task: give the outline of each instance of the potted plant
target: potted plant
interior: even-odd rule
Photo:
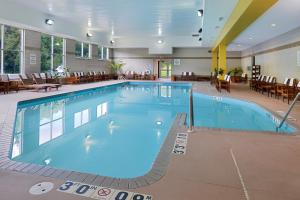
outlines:
[[[121,73],[121,71],[122,67],[126,64],[121,61],[119,62],[114,61],[110,61],[109,66],[110,64],[111,72],[116,75]]]
[[[240,82],[241,80],[241,76],[243,72],[243,69],[241,67],[237,67],[232,69],[227,73],[231,76],[231,80],[234,82]]]
[[[119,75],[122,74],[122,67],[126,64],[121,61],[119,62],[114,61],[110,61],[109,65],[112,73],[116,79],[117,78],[118,78]]]

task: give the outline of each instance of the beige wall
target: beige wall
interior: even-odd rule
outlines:
[[[207,52],[210,50],[207,48],[173,48],[173,55],[149,55],[148,49],[122,49],[114,49],[113,58],[120,61],[121,60],[126,64],[123,69],[123,71],[131,70],[139,73],[144,71],[147,69],[151,69],[157,75],[157,63],[159,59],[165,60],[172,59],[180,59],[181,61],[180,65],[174,66],[173,70],[173,74],[180,74],[184,71],[191,71],[199,75],[210,75],[211,61],[211,53]],[[229,68],[241,66],[240,52],[228,52],[228,57],[227,64]]]
[[[90,71],[104,71],[109,72],[110,70],[108,66],[108,61],[99,60],[97,56],[97,45],[92,45],[92,59],[83,59],[75,57],[75,41],[70,39],[66,39],[66,66],[70,67],[70,72],[79,71],[87,72]],[[25,32],[25,73],[30,74],[36,72],[40,72],[41,66],[41,55],[40,51],[41,45],[41,33],[33,31],[27,30]],[[34,54],[36,56],[37,60],[36,64],[32,65],[30,63],[30,54]]]
[[[92,58],[90,59],[86,59],[75,57],[75,45],[76,41],[75,40],[67,39],[66,42],[66,66],[69,67],[71,72],[78,71],[88,72],[89,71],[97,71],[95,72],[104,71],[109,72],[108,62],[107,61],[99,60],[98,56],[97,55],[97,47],[96,45],[92,45]]]
[[[256,59],[256,64],[261,65],[262,67],[262,74],[275,76],[278,82],[282,82],[285,77],[295,78],[300,79],[300,66],[297,66],[297,51],[300,51],[300,28],[294,30],[284,34],[265,42],[258,45],[250,49],[248,49],[242,52],[242,63],[243,69],[251,65],[251,55],[254,54]]]

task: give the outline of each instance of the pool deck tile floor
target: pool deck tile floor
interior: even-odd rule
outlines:
[[[185,156],[172,155],[166,175],[160,180],[148,186],[130,190],[136,192],[152,195],[154,199],[163,200],[180,200],[199,199],[212,200],[216,199],[229,200],[241,199],[274,200],[295,200],[300,198],[300,138],[298,133],[292,136],[259,132],[235,131],[198,128],[193,133],[189,133],[187,152]],[[24,171],[29,170],[33,175],[6,170],[0,170],[0,200],[11,200],[18,199],[27,200],[43,199],[48,200],[57,199],[64,200],[83,199],[87,198],[59,192],[55,190],[65,181],[54,177],[63,176],[76,176],[76,174],[66,174],[62,171],[49,171],[45,168],[33,169],[29,166],[22,165],[14,167],[23,168]],[[249,90],[246,85],[232,85],[232,89],[230,94],[223,91],[219,93],[207,83],[195,83],[193,90],[216,96],[229,96],[255,102],[274,112],[288,110],[288,104],[283,102]],[[17,100],[30,97],[35,98],[43,96],[89,88],[117,82],[104,82],[72,86],[74,85],[64,86],[61,90],[47,93],[23,91],[16,94],[0,95],[0,138],[7,133],[3,129],[3,124],[8,122],[7,117],[11,108]],[[32,196],[27,192],[32,185],[43,181],[49,181],[55,183],[54,190],[41,196]],[[300,117],[300,103],[297,104],[291,114],[297,121],[288,121],[299,128]],[[79,181],[86,181],[94,184],[103,182],[88,175],[78,177]],[[38,172],[45,169],[50,177],[38,176]],[[181,127],[180,131],[185,132],[187,128]]]

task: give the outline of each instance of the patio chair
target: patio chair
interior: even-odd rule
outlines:
[[[286,98],[288,101],[288,105],[290,101],[290,100],[294,99],[296,95],[296,87],[298,82],[297,80],[292,78],[291,80],[290,78],[289,84],[285,87],[283,87],[282,95],[283,99],[283,102]]]
[[[282,96],[284,88],[289,84],[290,80],[290,78],[285,78],[284,82],[282,83],[277,83],[276,86],[275,91],[271,91],[271,97],[273,93],[275,94],[275,98],[278,98],[278,100],[280,96]]]
[[[56,88],[58,90],[59,86],[60,87],[62,86],[59,84],[54,84],[42,83],[40,84],[35,82],[34,78],[30,78],[26,75],[19,75],[21,82],[21,84],[19,86],[20,89],[33,89],[38,91],[41,90],[45,90],[46,93],[48,90],[49,89]]]
[[[8,75],[7,74],[3,74],[2,76],[1,74],[1,81],[4,82],[5,88],[6,86],[6,91],[7,93],[11,91],[15,91],[18,92],[19,90],[18,84],[18,80],[14,80],[12,75],[11,74],[12,80],[10,80]]]
[[[241,77],[241,81],[245,83],[245,85],[248,81],[248,77],[247,73],[242,73]]]
[[[76,76],[70,76],[72,75],[68,72],[66,72],[66,77],[64,79],[64,83],[67,84],[78,84],[80,82],[80,78],[74,77]]]
[[[229,92],[230,92],[230,88],[231,76],[229,75],[225,75],[224,78],[224,80],[222,80],[218,79],[216,86],[217,89],[220,93],[222,88],[223,89],[224,89],[228,91]]]
[[[35,84],[44,85],[42,84],[50,86],[48,87],[50,88],[54,88],[59,89],[57,88],[61,87],[61,84],[47,83],[46,84],[46,79],[42,78],[43,76],[44,75],[40,76],[39,75],[38,73],[33,73],[32,76]]]

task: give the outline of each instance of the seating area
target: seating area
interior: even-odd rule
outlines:
[[[0,0],[0,186],[0,200],[174,200],[300,200],[300,0],[89,0]]]
[[[230,93],[230,89],[231,77],[230,75],[226,75],[225,74],[224,79],[220,79],[218,77],[215,82],[216,86],[216,88],[220,93],[222,89],[224,89],[228,92]]]
[[[146,72],[142,72],[138,73],[134,71],[128,70],[130,71],[127,71],[123,74],[119,75],[123,78],[121,79],[132,80],[155,80],[158,78],[154,75],[149,74]]]
[[[282,98],[283,101],[287,100],[288,105],[294,98],[295,98],[299,91],[300,87],[300,83],[297,79],[293,78],[285,78],[283,82],[278,82],[276,81],[276,77],[264,75],[260,75],[256,80],[250,80],[249,84],[250,88],[250,89],[254,90],[263,94],[266,92],[269,97],[273,97],[278,99]]]
[[[0,92],[3,92],[3,94],[7,94],[11,92],[17,92],[20,90],[33,90],[38,91],[42,90],[46,92],[54,88],[57,90],[64,84],[79,84],[97,82],[117,79],[117,76],[112,74],[108,74],[104,71],[100,72],[91,71],[87,73],[81,72],[74,72],[72,73],[66,72],[66,75],[62,77],[58,77],[53,73],[36,73],[20,75],[14,74],[6,74],[0,76]]]
[[[171,78],[172,81],[207,81],[211,78],[209,76],[203,75],[197,75],[193,72],[182,72],[182,74],[180,75],[173,75]]]

